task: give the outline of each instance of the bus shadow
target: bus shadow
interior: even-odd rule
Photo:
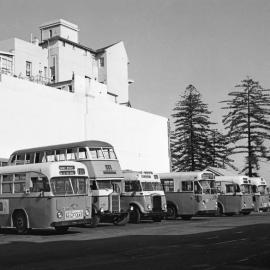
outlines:
[[[69,235],[81,233],[80,231],[76,231],[72,230],[73,231],[68,231],[64,233],[57,232],[56,230],[52,229],[31,229],[24,235],[37,236],[45,236],[60,235],[64,235],[62,234]],[[18,235],[16,229],[12,228],[0,228],[0,235]]]
[[[0,245],[0,269],[42,270],[47,269],[72,269],[83,270],[87,269],[98,270],[116,269],[121,270],[129,270],[152,269],[159,270],[188,269],[224,269],[229,270],[236,269],[269,269],[269,265],[270,261],[269,252],[259,253],[269,246],[270,233],[269,228],[269,223],[236,227],[218,231],[181,235],[133,235],[89,240],[71,239],[67,236],[64,240],[55,240],[52,236],[52,241],[39,242],[25,241],[14,241]],[[42,233],[49,233],[48,230],[42,230]],[[236,246],[233,250],[231,246]]]

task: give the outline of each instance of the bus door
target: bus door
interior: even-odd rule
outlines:
[[[192,181],[183,181],[181,182],[182,188],[182,192],[179,193],[180,202],[179,205],[179,215],[194,215],[196,212],[196,208],[194,192],[194,182]]]
[[[241,197],[238,193],[237,195],[238,186],[232,183],[227,183],[229,184],[225,184],[225,194],[220,196],[224,209],[223,208],[224,214],[229,213],[239,214],[239,213],[241,209]]]
[[[26,173],[26,182],[25,195],[22,199],[22,204],[25,209],[27,209],[27,213],[29,217],[30,227],[37,227],[35,228],[44,227],[44,222],[55,219],[55,217],[51,217],[52,213],[56,213],[57,210],[51,211],[52,204],[50,199],[50,187],[48,179],[45,175],[37,173]],[[48,209],[48,211],[42,211],[42,209]],[[50,227],[50,224],[47,224],[47,227]]]

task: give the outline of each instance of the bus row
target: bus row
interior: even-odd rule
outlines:
[[[19,150],[12,153],[6,165],[0,168],[0,227],[15,227],[19,233],[25,233],[31,228],[54,228],[62,233],[72,226],[79,226],[95,227],[101,222],[108,222],[118,225],[124,225],[128,222],[139,223],[141,219],[151,219],[157,223],[165,217],[173,219],[180,215],[183,219],[190,219],[193,215],[206,214],[223,214],[230,215],[242,213],[248,214],[255,209],[266,211],[269,207],[269,197],[264,179],[258,178],[251,179],[245,176],[223,177],[217,177],[211,172],[206,171],[200,172],[170,173],[156,174],[149,172],[122,171],[118,160],[112,145],[101,141],[84,141],[73,143]]]

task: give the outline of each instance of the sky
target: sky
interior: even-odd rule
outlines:
[[[270,88],[270,0],[137,0],[45,0],[0,0],[0,34],[2,40],[13,37],[30,40],[30,35],[40,37],[39,26],[45,22],[60,18],[67,20],[78,25],[80,29],[79,38],[81,44],[97,49],[121,40],[124,42],[130,62],[129,69],[129,77],[136,82],[130,86],[130,100],[132,107],[169,118],[177,101],[189,84],[193,84],[202,94],[202,100],[207,103],[212,113],[212,120],[218,123],[218,128],[222,129],[221,120],[224,113],[221,109],[220,101],[227,99],[228,93],[242,80],[249,76],[260,82],[263,87]]]

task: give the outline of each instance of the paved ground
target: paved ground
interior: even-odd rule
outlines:
[[[58,235],[52,230],[33,230],[30,235],[17,236],[14,230],[0,230],[0,269],[122,269],[270,269],[270,213],[259,213],[248,216],[222,217],[200,217],[187,221],[180,220],[174,221],[164,221],[160,223],[145,222],[137,225],[129,224],[123,227],[104,224],[95,229],[79,228],[73,228],[67,233],[63,235]]]

